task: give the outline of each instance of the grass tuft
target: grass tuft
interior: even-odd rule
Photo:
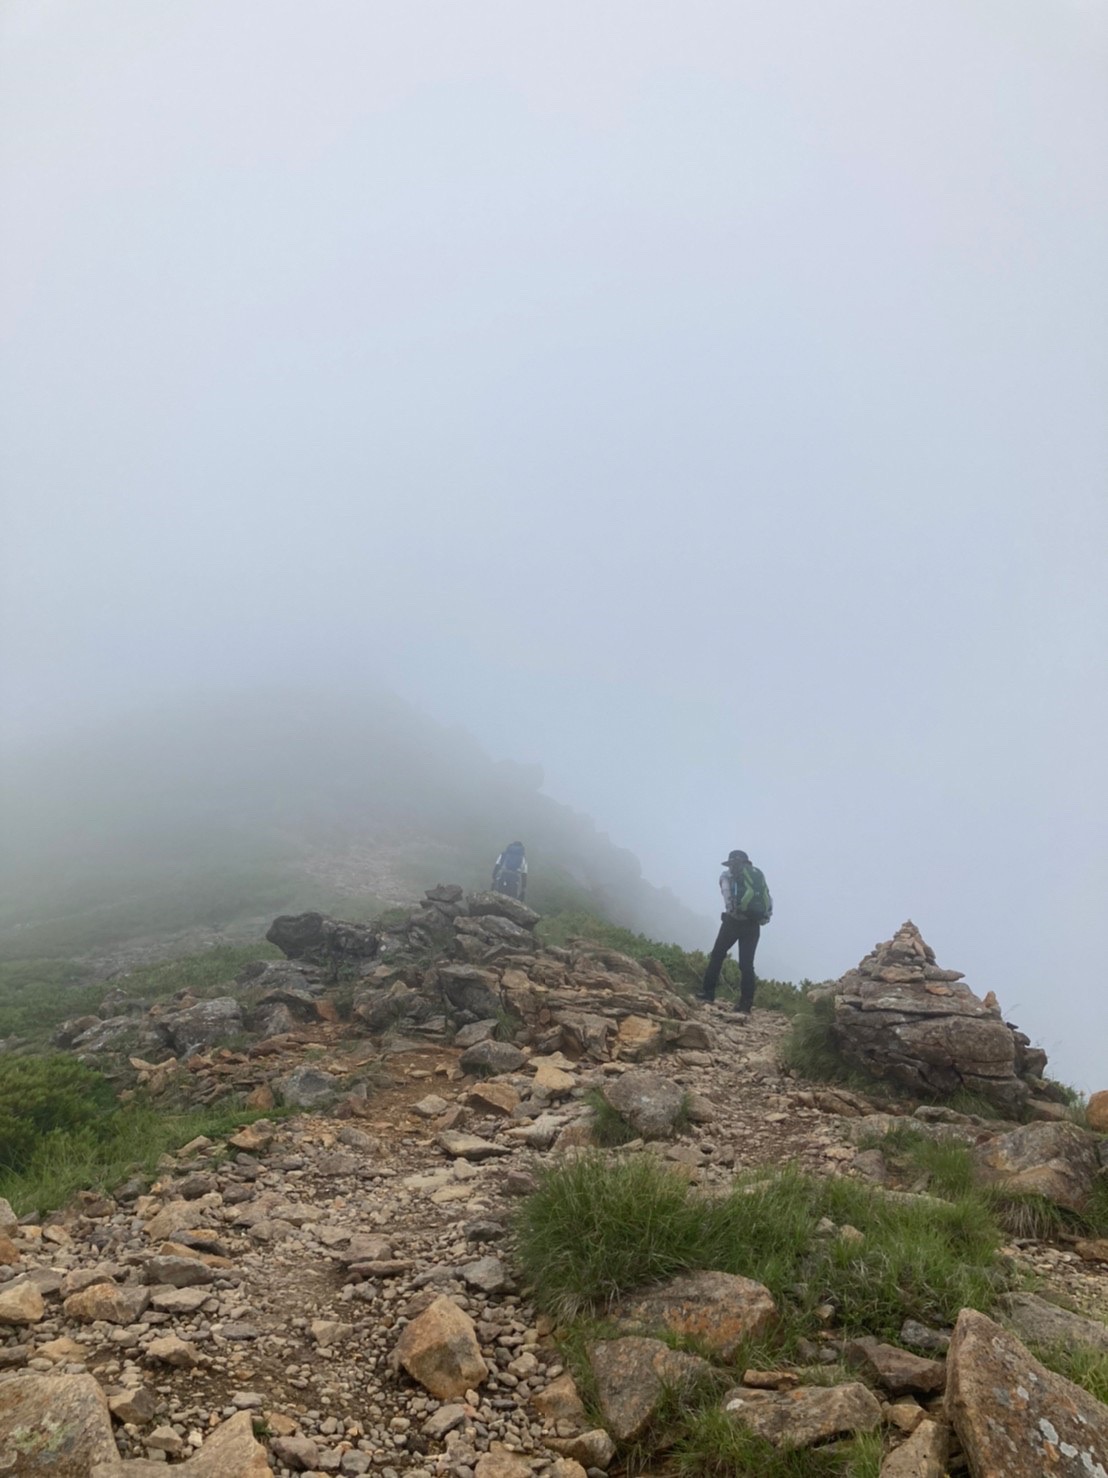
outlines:
[[[789,1170],[757,1183],[738,1183],[726,1198],[704,1198],[654,1156],[634,1156],[621,1163],[595,1152],[549,1170],[520,1212],[518,1249],[522,1266],[540,1305],[561,1319],[604,1311],[628,1291],[687,1270],[710,1269],[748,1276],[768,1286],[782,1308],[783,1336],[816,1327],[815,1306],[831,1302],[843,1329],[895,1337],[904,1317],[950,1324],[965,1304],[988,1311],[1005,1282],[998,1258],[999,1231],[982,1200],[966,1199],[942,1208],[897,1204],[858,1183],[809,1177]],[[837,1225],[851,1224],[864,1234],[860,1243],[814,1235],[815,1224],[826,1215]]]
[[[1108,1353],[1081,1346],[1053,1346],[1032,1346],[1032,1351],[1039,1360],[1050,1369],[1083,1388],[1099,1401],[1108,1405]]]

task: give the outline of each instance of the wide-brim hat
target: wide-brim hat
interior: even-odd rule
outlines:
[[[748,863],[750,859],[747,853],[742,850],[736,849],[731,852],[721,865],[729,866],[737,862]]]

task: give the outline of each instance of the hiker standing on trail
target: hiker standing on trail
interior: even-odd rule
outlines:
[[[510,844],[497,858],[493,872],[493,890],[523,902],[525,898],[528,870],[523,844],[517,841]]]
[[[738,943],[741,980],[739,1001],[736,1010],[742,1017],[749,1018],[757,984],[754,969],[754,959],[761,928],[772,916],[772,900],[763,872],[751,863],[748,854],[742,850],[732,850],[726,862],[719,882],[725,908],[721,916],[721,926],[706,969],[699,1000],[713,1003],[723,963],[732,946]]]

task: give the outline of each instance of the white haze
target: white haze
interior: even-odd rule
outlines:
[[[487,3],[248,0],[9,0],[0,14],[4,730],[23,740],[157,699],[299,679],[397,691],[503,756],[544,765],[547,792],[584,810],[696,910],[714,918],[717,863],[735,845],[764,865],[778,903],[758,964],[788,977],[837,975],[906,918],[1052,1053],[1052,1071],[1089,1089],[1106,1086],[1102,916],[1108,881],[1105,811],[1108,324],[1108,20],[1092,0],[928,0],[924,3]]]

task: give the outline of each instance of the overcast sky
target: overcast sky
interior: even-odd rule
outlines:
[[[26,734],[129,701],[302,674],[394,687],[503,755],[543,763],[549,792],[591,813],[646,869],[714,919],[719,859],[741,845],[765,868],[778,903],[758,961],[767,974],[836,976],[911,915],[940,955],[1048,1047],[1056,1073],[1089,1089],[1108,1086],[1105,973],[1108,467],[1108,14],[1098,0],[771,0],[559,0],[559,4],[250,0],[7,0],[0,15],[0,266],[5,726]]]

